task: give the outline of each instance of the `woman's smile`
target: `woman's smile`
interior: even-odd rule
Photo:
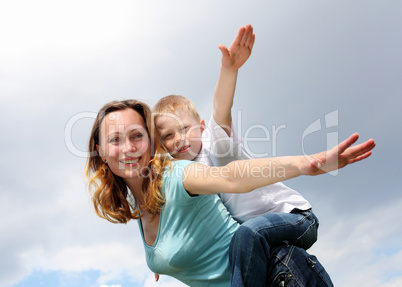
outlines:
[[[121,160],[120,161],[120,162],[129,167],[133,167],[137,166],[139,162],[142,158],[143,157],[127,157],[129,158],[125,158]]]

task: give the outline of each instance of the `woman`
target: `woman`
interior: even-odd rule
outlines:
[[[87,163],[86,173],[90,180],[89,185],[93,190],[92,198],[96,213],[100,216],[114,223],[125,223],[132,219],[139,219],[139,225],[145,247],[148,266],[153,272],[172,276],[191,286],[230,286],[229,247],[232,238],[239,226],[230,216],[216,194],[222,192],[247,192],[259,187],[303,175],[317,175],[337,169],[368,157],[375,145],[373,140],[351,147],[358,137],[356,133],[332,150],[314,155],[308,159],[303,156],[281,157],[273,159],[257,159],[233,162],[223,167],[210,167],[187,161],[170,161],[157,136],[154,135],[150,109],[143,103],[133,100],[107,103],[99,112],[92,130],[89,143],[90,156]],[[268,262],[264,260],[243,265],[239,268],[254,268],[259,266],[266,271]],[[236,250],[242,250],[242,241],[240,235],[231,250],[232,257],[236,255]],[[254,171],[241,177],[235,177],[237,171],[246,169]],[[242,281],[241,276],[234,279],[232,284],[237,286],[248,285]],[[266,170],[273,167],[281,170],[277,175]],[[257,247],[253,252],[258,256],[262,253]],[[263,176],[270,173],[270,177]]]

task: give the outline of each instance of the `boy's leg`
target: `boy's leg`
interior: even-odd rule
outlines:
[[[272,253],[268,268],[268,277],[265,286],[270,287],[286,286],[291,287],[333,287],[333,284],[328,274],[324,268],[320,263],[315,256],[308,254],[304,249],[290,245],[284,244],[275,248]]]
[[[247,221],[241,225],[234,235],[231,242],[229,256],[232,274],[232,286],[264,286],[267,275],[267,267],[271,252],[270,248],[285,240],[304,248],[307,249],[316,241],[318,224],[318,220],[311,211],[296,211],[296,213],[269,213]],[[252,285],[242,284],[241,282],[252,282]]]

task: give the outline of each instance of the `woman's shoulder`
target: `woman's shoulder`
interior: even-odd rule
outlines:
[[[189,164],[194,163],[193,161],[183,160],[179,160],[175,161],[172,161],[171,164],[166,167],[162,180],[162,192],[168,201],[173,201],[177,204],[182,205],[190,203],[191,197],[185,189],[183,183],[183,174],[185,169]]]
[[[170,162],[172,163],[165,168],[165,173],[170,173],[174,171],[179,172],[183,172],[186,167],[191,163],[193,163],[193,161],[185,160],[175,160]]]
[[[184,171],[187,166],[194,162],[187,160],[174,160],[176,161],[171,161],[171,163],[165,167],[163,175],[163,182],[174,180],[178,180],[182,181]]]

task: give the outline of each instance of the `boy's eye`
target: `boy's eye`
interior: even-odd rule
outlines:
[[[164,141],[165,140],[170,139],[171,138],[173,134],[169,133],[170,134],[167,134],[162,137]]]

